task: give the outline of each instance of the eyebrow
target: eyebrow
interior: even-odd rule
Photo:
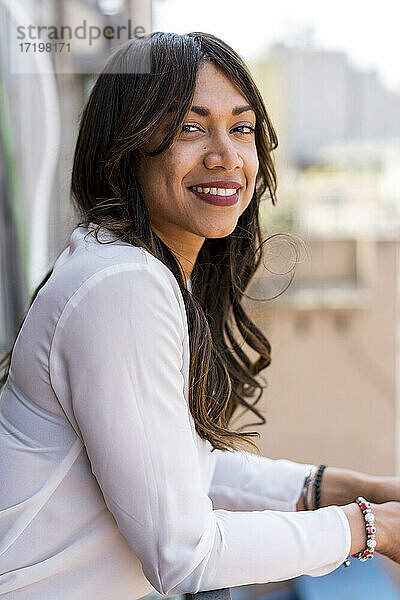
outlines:
[[[235,115],[240,115],[241,113],[251,111],[255,113],[254,109],[249,105],[245,105],[241,106],[237,106],[232,109],[232,115],[237,116]],[[208,116],[211,114],[209,109],[205,107],[197,106],[192,106],[190,110],[190,111],[200,115],[201,116]]]

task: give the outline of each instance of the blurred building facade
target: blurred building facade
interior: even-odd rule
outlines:
[[[331,145],[343,145],[347,143],[380,141],[400,138],[400,96],[384,87],[376,71],[361,71],[351,65],[345,53],[321,50],[312,46],[290,47],[283,44],[275,44],[265,60],[253,64],[253,69],[264,92],[265,97],[273,111],[274,120],[283,143],[285,157],[288,162],[298,164],[312,164],[318,161],[320,152]]]

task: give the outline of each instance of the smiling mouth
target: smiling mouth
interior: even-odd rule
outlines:
[[[200,193],[222,196],[229,196],[234,195],[237,190],[240,189],[238,185],[232,188],[215,186],[204,187],[198,186],[191,186],[191,188]]]
[[[215,205],[220,206],[229,206],[233,205],[237,203],[239,199],[239,192],[240,188],[236,189],[214,188],[198,188],[197,186],[193,186],[188,188],[191,192],[205,202]],[[225,193],[213,193],[221,190]],[[200,190],[208,190],[206,191],[198,191]]]

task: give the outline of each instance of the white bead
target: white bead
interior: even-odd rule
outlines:
[[[374,517],[373,513],[367,513],[365,516],[365,520],[369,523],[374,523]]]
[[[372,549],[376,547],[376,540],[372,539],[368,539],[367,542],[367,544],[368,548]]]

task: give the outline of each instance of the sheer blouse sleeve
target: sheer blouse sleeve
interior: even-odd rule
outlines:
[[[184,393],[183,344],[185,328],[178,288],[156,265],[134,263],[108,267],[85,282],[68,302],[58,326],[57,343],[53,348],[53,381],[70,406],[82,436],[93,473],[119,529],[142,564],[144,574],[158,592],[169,595],[287,579],[303,574],[322,575],[335,569],[347,557],[350,547],[350,529],[346,516],[339,507],[332,506],[312,512],[289,512],[297,492],[301,468],[289,466],[282,470],[267,462],[252,465],[271,482],[266,488],[251,485],[251,492],[260,498],[265,491],[270,500],[280,498],[277,505],[283,510],[230,510],[213,507],[212,500],[202,487],[201,471],[189,409]],[[231,456],[220,456],[218,470],[220,474],[230,466]],[[240,506],[248,508],[251,496],[243,496]],[[247,476],[243,467],[241,481]]]
[[[210,487],[209,495],[212,499],[214,508],[225,508],[229,510],[257,510],[268,509],[284,511],[296,511],[296,505],[301,493],[306,472],[313,465],[300,463],[285,459],[275,460],[249,452],[241,451],[230,451],[214,450],[216,457],[216,464]]]

